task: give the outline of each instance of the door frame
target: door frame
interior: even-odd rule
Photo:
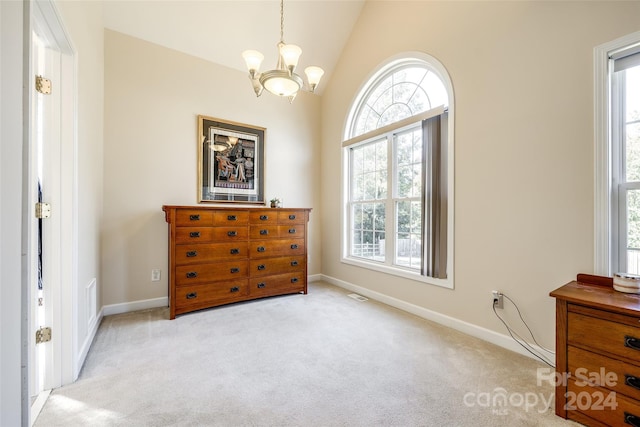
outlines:
[[[47,308],[52,330],[52,348],[45,378],[45,389],[55,388],[73,382],[77,376],[74,368],[78,345],[76,329],[77,321],[77,249],[78,245],[77,214],[77,152],[76,121],[77,103],[75,51],[61,19],[54,0],[33,0],[25,2],[26,27],[25,32],[27,50],[25,62],[25,85],[28,94],[33,94],[35,76],[32,64],[31,35],[36,28],[45,34],[50,47],[60,53],[59,74],[60,107],[59,118],[59,144],[50,160],[50,166],[56,178],[56,187],[47,198],[53,209],[48,225],[56,230],[52,233],[57,241],[50,242],[49,250],[57,251],[55,262],[59,264],[56,268],[55,275],[50,284],[51,290]],[[29,259],[35,252],[30,238],[33,210],[30,185],[30,171],[32,147],[31,121],[32,95],[26,95],[25,99],[26,107],[25,144],[23,160],[23,239],[23,247]],[[23,316],[23,322],[31,319],[33,279],[30,274],[23,274],[23,296],[27,311]],[[23,328],[23,342],[32,343],[31,330],[28,322]],[[29,425],[33,424],[41,407],[29,412]],[[31,390],[23,391],[23,398],[31,399]],[[30,402],[23,403],[23,407],[31,408]],[[32,387],[30,377],[25,386]],[[27,368],[27,374],[32,375],[32,368]],[[33,261],[28,259],[27,266]]]

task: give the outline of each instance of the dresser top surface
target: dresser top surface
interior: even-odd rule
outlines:
[[[570,282],[563,286],[551,292],[550,296],[560,300],[610,311],[633,315],[640,315],[640,294],[625,293],[617,291],[613,288],[611,280],[601,280],[594,283],[588,280],[581,280],[580,274],[577,280]]]
[[[172,209],[202,210],[265,210],[273,211],[302,210],[311,211],[313,208],[296,208],[292,207],[272,208],[261,205],[259,206],[222,206],[200,205],[163,205],[162,210],[165,211]]]

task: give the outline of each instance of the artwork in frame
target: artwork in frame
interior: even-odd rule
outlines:
[[[264,191],[264,148],[266,128],[228,121],[215,118],[199,115],[198,120],[198,192],[199,202],[223,202],[253,204],[265,204]]]

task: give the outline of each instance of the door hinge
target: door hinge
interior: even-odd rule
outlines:
[[[38,92],[46,95],[51,94],[52,87],[51,86],[51,80],[45,78],[45,77],[38,75],[36,78],[35,86],[37,91]]]
[[[37,202],[35,205],[35,217],[40,219],[45,218],[49,218],[51,215],[51,206],[49,203]]]
[[[50,327],[41,327],[40,329],[36,331],[36,344],[39,344],[45,342],[51,341],[51,339],[52,331]]]

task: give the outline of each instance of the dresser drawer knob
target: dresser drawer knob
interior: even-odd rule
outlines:
[[[290,220],[294,220],[296,219],[296,215],[292,214],[290,216],[289,214],[289,218]]]
[[[197,255],[197,251],[187,251],[186,254],[187,257],[196,257]]]
[[[636,427],[640,427],[640,417],[637,416],[633,414],[629,413],[625,411],[624,414],[624,422],[631,425]]]
[[[186,295],[186,299],[192,299],[197,298],[197,292],[191,292]]]
[[[628,347],[636,350],[640,350],[640,340],[637,338],[630,336],[625,336],[624,341],[625,348],[626,347]]]
[[[633,388],[640,390],[640,379],[632,375],[626,374],[625,375],[625,384]]]
[[[298,245],[297,244],[293,244],[289,247],[291,247],[291,249],[298,249]]]
[[[231,289],[230,287],[230,292],[235,293],[233,292],[238,292],[240,290],[239,287],[232,287]]]
[[[258,247],[257,248],[257,252],[265,252],[265,250],[266,250],[264,246],[260,246]]]
[[[194,231],[196,232],[190,232],[190,237],[193,238],[197,238],[201,237],[201,235],[199,231]]]
[[[296,230],[297,229],[293,228],[288,230],[289,234],[295,234],[296,232]]]
[[[232,248],[230,251],[230,253],[236,255],[234,254],[239,254],[240,252],[241,251],[237,248]]]
[[[237,231],[233,230],[234,231],[230,231],[226,234],[228,234],[228,236],[233,237],[237,236]]]
[[[297,283],[299,279],[295,277],[291,279],[291,283]]]
[[[193,214],[195,215],[190,215],[190,217],[189,217],[191,221],[199,221],[200,219],[200,215],[198,214]]]
[[[186,273],[186,277],[189,278],[195,278],[199,275],[198,274],[196,271],[193,271]]]
[[[265,288],[266,286],[267,285],[263,282],[261,282],[257,284],[257,287],[260,288]]]
[[[260,231],[260,235],[266,235],[268,234],[268,230],[264,229],[263,229],[261,230]]]
[[[231,268],[230,271],[232,273],[237,273],[241,270],[239,268],[235,267],[233,268]]]
[[[265,268],[266,268],[264,264],[259,265],[257,266],[257,270],[265,270]]]
[[[260,220],[264,220],[263,221],[268,219],[268,215],[260,215]]]
[[[298,265],[298,261],[296,260],[290,262],[291,266],[296,266]]]
[[[228,215],[227,219],[230,221],[235,221],[237,220],[237,216],[235,215]]]

